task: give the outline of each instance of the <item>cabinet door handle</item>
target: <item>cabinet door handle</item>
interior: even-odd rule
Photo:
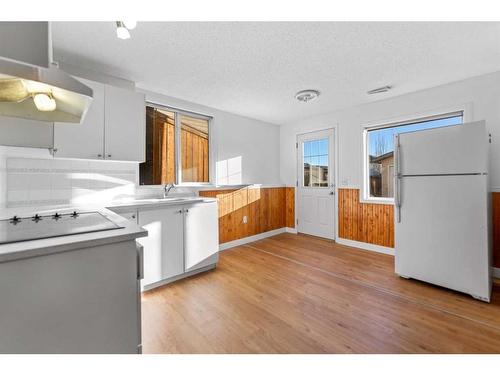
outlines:
[[[110,154],[108,154],[107,157],[110,158],[113,156]]]
[[[182,209],[180,211],[179,209],[177,213],[181,214],[183,212]]]
[[[189,211],[189,209],[185,209],[185,212],[188,213]]]
[[[102,158],[102,154],[98,154],[97,156],[98,158]]]

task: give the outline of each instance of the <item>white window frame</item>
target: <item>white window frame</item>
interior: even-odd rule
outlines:
[[[369,167],[368,132],[374,130],[407,125],[450,117],[462,115],[462,124],[467,122],[470,119],[466,119],[466,111],[464,107],[456,108],[444,110],[430,114],[419,115],[414,117],[407,117],[403,120],[394,120],[391,122],[377,123],[379,124],[364,125],[363,130],[363,191],[360,198],[361,202],[369,203],[388,204],[394,204],[394,197],[374,197],[370,196],[369,175]]]
[[[148,106],[175,113],[175,160],[174,164],[175,172],[175,183],[177,186],[188,187],[205,187],[214,185],[215,177],[215,153],[214,155],[213,124],[214,120],[212,116],[202,114],[165,105],[150,101],[146,101],[146,106]],[[208,152],[209,162],[209,182],[182,182],[181,157],[181,127],[180,116],[182,115],[207,120],[208,122],[208,142],[209,148]],[[159,185],[142,185],[145,186],[161,186]]]

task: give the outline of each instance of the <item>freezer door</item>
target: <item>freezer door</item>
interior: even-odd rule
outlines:
[[[488,169],[488,137],[484,121],[465,124],[399,134],[399,174],[408,175],[449,174],[478,173],[485,173]]]
[[[396,273],[402,276],[413,278],[467,293],[489,301],[491,287],[488,243],[487,200],[487,176],[441,176],[439,177],[406,177],[401,180],[401,213],[400,222],[395,222],[395,259]]]

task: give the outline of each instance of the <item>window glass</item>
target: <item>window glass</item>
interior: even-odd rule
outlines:
[[[183,182],[209,182],[209,169],[209,144],[208,140],[209,132],[207,119],[201,119],[184,115],[180,115],[181,125],[181,174]]]
[[[375,197],[390,198],[394,197],[393,185],[394,183],[394,135],[402,133],[462,124],[464,115],[460,114],[426,121],[417,121],[406,124],[375,129],[367,131],[367,137],[368,159],[369,166],[368,171],[368,181],[369,197]]]
[[[323,139],[303,142],[303,166],[304,170],[303,179],[303,187],[328,187],[328,172],[329,168],[328,157],[328,138]]]
[[[175,183],[175,113],[148,106],[146,108],[146,161],[140,164],[140,185],[155,185],[171,183]]]

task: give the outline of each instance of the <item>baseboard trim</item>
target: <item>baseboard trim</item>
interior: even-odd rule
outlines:
[[[150,284],[146,285],[142,285],[141,289],[143,292],[160,287],[161,286],[166,285],[175,281],[207,271],[213,269],[215,269],[217,264],[215,263],[216,264],[211,264],[194,270],[183,273],[179,275],[175,276]]]
[[[259,240],[279,234],[285,233],[287,228],[282,227],[278,229],[265,232],[255,235],[246,237],[232,241],[224,243],[219,245],[219,251],[227,250],[234,247],[242,245]]]
[[[368,243],[357,241],[337,237],[336,242],[343,245],[360,248],[364,250],[366,250],[385,254],[394,256],[395,254],[394,249],[392,248],[387,247]]]
[[[287,234],[288,233],[297,234],[298,232],[296,228],[286,227],[285,229]]]
[[[492,276],[495,278],[500,279],[500,268],[492,267]]]

